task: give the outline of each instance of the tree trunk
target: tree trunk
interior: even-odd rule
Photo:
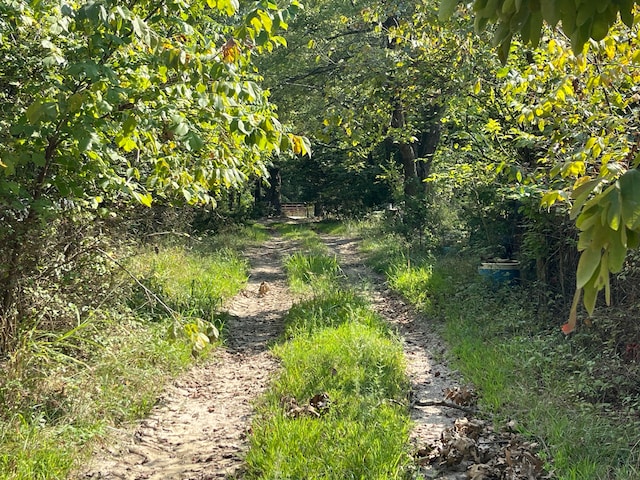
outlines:
[[[418,168],[416,160],[416,151],[414,147],[411,143],[404,141],[398,141],[397,143],[400,154],[404,177],[404,190],[405,196],[413,197],[419,194],[421,190],[420,185],[421,181],[418,175]],[[402,129],[406,127],[406,122],[403,107],[398,100],[392,114],[391,125],[393,128]]]
[[[419,159],[417,161],[417,175],[423,187],[423,192],[428,193],[429,184],[423,181],[427,179],[430,174],[433,162],[433,158],[441,137],[441,132],[440,117],[437,112],[432,118],[428,130],[422,131],[421,139],[418,150]]]
[[[269,168],[270,183],[270,187],[268,195],[268,199],[274,210],[277,215],[281,215],[282,211],[281,206],[281,191],[282,181],[279,167],[274,166]]]

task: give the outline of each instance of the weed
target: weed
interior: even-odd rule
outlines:
[[[154,249],[148,249],[130,260],[131,268],[139,273],[142,282],[153,292],[159,295],[170,308],[188,317],[198,317],[211,322],[216,322],[216,314],[220,308],[222,299],[235,295],[247,281],[248,264],[229,248],[213,251],[202,248],[186,250],[182,246],[159,247],[156,254]],[[150,298],[147,291],[136,290],[134,307],[153,317],[168,315],[166,311],[154,298]]]

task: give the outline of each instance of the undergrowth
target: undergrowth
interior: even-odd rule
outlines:
[[[120,280],[116,290],[98,307],[76,306],[77,324],[61,331],[42,330],[37,322],[24,322],[34,326],[20,333],[20,343],[3,365],[5,374],[0,380],[0,480],[64,479],[81,464],[88,449],[87,444],[94,439],[108,434],[109,426],[117,426],[144,416],[155,404],[159,391],[166,382],[206,353],[215,335],[223,326],[224,316],[218,311],[222,300],[238,292],[247,280],[247,266],[235,250],[248,240],[234,240],[222,246],[219,239],[192,239],[162,243],[140,249],[129,259],[117,260]]]
[[[423,252],[399,247],[393,237],[369,236],[363,244],[373,268],[385,273],[391,286],[403,294],[434,321],[449,344],[451,362],[478,390],[480,407],[498,423],[516,419],[521,432],[536,439],[542,446],[548,469],[561,479],[640,479],[640,368],[637,357],[627,358],[619,342],[611,339],[616,321],[614,312],[602,311],[593,318],[593,325],[566,339],[559,329],[565,318],[547,315],[548,309],[539,309],[531,290],[535,285],[501,287],[482,280],[477,273],[477,260],[470,256],[443,257],[435,258]]]

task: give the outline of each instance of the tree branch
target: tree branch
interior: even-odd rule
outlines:
[[[467,407],[450,402],[444,401],[434,401],[416,400],[410,405],[419,407],[436,406],[456,409],[466,412],[464,413],[475,414],[477,409],[471,407]]]

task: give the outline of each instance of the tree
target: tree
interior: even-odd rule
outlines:
[[[338,165],[335,159],[341,157],[345,172],[358,175],[379,170],[370,182],[385,176],[385,170],[400,168],[402,175],[404,197],[424,196],[428,187],[424,180],[428,177],[441,134],[441,120],[450,97],[464,91],[474,73],[471,66],[474,39],[468,19],[456,19],[447,27],[437,24],[431,1],[411,2],[340,2],[325,0],[308,7],[292,24],[286,36],[290,48],[263,58],[267,82],[284,121],[290,122],[312,137],[315,143],[322,146],[320,153],[330,155],[324,165]]]
[[[237,0],[186,2],[179,0],[141,1],[128,4],[107,0],[68,4],[50,1],[34,2],[11,0],[0,4],[0,52],[3,64],[0,91],[0,241],[3,245],[0,272],[0,315],[3,340],[13,337],[17,325],[14,304],[20,278],[36,268],[39,238],[47,222],[84,212],[97,217],[117,214],[118,206],[131,199],[149,207],[153,202],[215,203],[217,193],[245,181],[251,175],[265,175],[268,157],[281,151],[308,153],[308,141],[284,131],[252,67],[252,56],[286,42],[278,34],[301,6],[293,0],[281,8],[266,0],[240,6]]]
[[[546,31],[551,39],[545,43],[547,51],[531,57],[532,76],[519,76],[520,85],[513,90],[519,97],[523,92],[529,98],[511,105],[519,109],[518,123],[536,123],[549,147],[549,155],[543,159],[551,166],[545,171],[560,189],[546,193],[541,201],[549,206],[559,199],[571,203],[571,215],[580,231],[578,249],[581,253],[577,269],[576,292],[568,323],[562,328],[567,334],[575,328],[579,299],[584,289],[584,305],[590,315],[594,310],[598,292],[604,289],[606,302],[610,303],[610,274],[621,270],[628,251],[640,245],[640,157],[637,153],[639,143],[635,125],[637,92],[633,89],[638,77],[634,67],[638,59],[637,30],[626,30],[617,22],[618,14],[627,28],[634,28],[636,7],[633,0],[597,2],[590,0],[578,3],[570,1],[495,1],[475,0],[476,28],[483,29],[489,20],[499,22],[492,42],[499,47],[501,60],[506,61],[514,33],[520,33],[524,42],[536,47],[543,33],[543,20],[554,28],[561,20],[564,33],[570,37],[570,47],[560,35]],[[447,18],[456,10],[457,1],[441,1],[440,18]],[[541,55],[552,67],[552,73],[540,65]],[[549,89],[541,96],[540,89]],[[567,179],[575,180],[570,187]]]

